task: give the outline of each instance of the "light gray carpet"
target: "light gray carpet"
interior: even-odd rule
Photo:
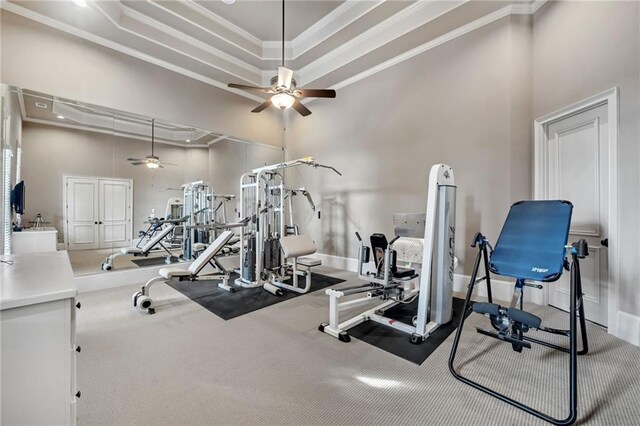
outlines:
[[[319,323],[328,320],[328,299],[323,291],[306,295],[225,322],[166,285],[159,284],[151,290],[157,305],[157,315],[143,315],[131,308],[131,296],[137,285],[81,295],[77,321],[77,336],[83,352],[78,356],[77,375],[82,397],[77,403],[79,425],[214,425],[218,424],[297,425],[317,424],[368,425],[411,424],[428,425],[503,425],[544,424],[530,416],[455,380],[448,371],[447,364],[453,334],[420,367],[356,339],[346,344],[316,330]],[[567,356],[539,347],[518,355],[509,346],[476,334],[473,325],[484,324],[483,317],[471,315],[462,340],[458,362],[465,374],[555,414],[565,416],[567,377]],[[640,423],[640,349],[610,336],[598,326],[589,325],[590,354],[579,358],[579,424],[628,425]],[[552,308],[537,307],[532,311],[552,319],[547,325],[565,326],[567,315]],[[347,279],[345,286],[358,282],[354,274],[321,267],[317,272]]]

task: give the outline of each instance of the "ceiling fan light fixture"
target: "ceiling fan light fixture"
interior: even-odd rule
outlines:
[[[234,1],[236,0],[222,0],[223,2],[224,3],[230,5],[236,2]]]
[[[146,165],[147,168],[151,169],[155,169],[159,168],[159,164],[156,162],[147,162]]]
[[[278,108],[283,109],[288,109],[292,107],[296,99],[291,95],[287,93],[278,93],[271,97],[272,104]]]
[[[87,7],[87,1],[85,0],[71,0],[78,6],[83,7]]]

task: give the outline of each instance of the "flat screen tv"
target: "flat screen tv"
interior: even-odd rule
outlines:
[[[25,188],[24,181],[19,181],[21,182],[17,183],[11,193],[11,203],[14,211],[18,214],[24,214],[25,208]]]

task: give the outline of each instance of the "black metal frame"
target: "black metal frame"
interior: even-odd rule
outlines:
[[[521,352],[522,347],[530,347],[529,342],[541,345],[567,353],[570,357],[569,388],[569,415],[564,419],[557,419],[465,377],[459,374],[454,367],[455,358],[473,291],[476,284],[486,280],[488,302],[492,303],[491,281],[488,250],[491,246],[485,237],[478,232],[474,237],[471,247],[478,247],[478,252],[469,284],[463,310],[457,330],[449,359],[449,369],[455,378],[485,393],[550,423],[557,425],[571,425],[577,420],[577,355],[582,355],[588,353],[588,344],[586,331],[579,262],[579,258],[583,258],[588,254],[585,240],[573,244],[571,250],[570,277],[570,330],[560,330],[541,327],[542,331],[563,335],[569,338],[570,343],[568,348],[523,335],[520,329],[503,340],[512,343],[514,350]],[[582,350],[577,350],[577,320],[578,314],[580,319],[580,327],[582,342]],[[477,278],[481,261],[484,265],[485,277]],[[499,338],[497,334],[491,332],[478,329],[481,334]],[[525,284],[524,280],[517,280],[516,287],[521,289]],[[523,305],[523,297],[520,297],[520,310]],[[497,329],[496,323],[491,321],[493,327]]]

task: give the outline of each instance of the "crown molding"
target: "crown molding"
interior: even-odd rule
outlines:
[[[237,94],[240,96],[259,102],[263,102],[262,98],[240,90],[228,88],[226,84],[214,79],[210,78],[160,59],[131,48],[96,35],[84,30],[80,29],[46,16],[5,0],[0,0],[0,9],[11,12],[50,27],[89,41],[119,52],[183,75],[224,90]]]
[[[139,12],[119,2],[116,2],[120,7],[122,15],[130,18],[143,24],[161,31],[166,34],[176,39],[188,44],[213,56],[234,65],[248,72],[254,76],[251,80],[236,74],[234,76],[249,82],[256,83],[261,78],[262,70],[241,60],[234,56],[220,50],[184,33],[166,25]],[[156,44],[176,51],[166,43],[162,43],[155,41]],[[211,65],[220,70],[229,73],[229,69],[218,66]],[[203,62],[210,64],[207,60]],[[178,52],[185,53],[177,49]]]
[[[209,10],[192,0],[183,0],[180,2],[212,21],[226,28],[259,48],[262,48],[262,40],[261,40],[248,32],[223,18]],[[148,0],[146,1],[153,2]]]
[[[416,1],[382,22],[346,42],[337,48],[311,63],[301,68],[298,72],[298,81],[300,86],[306,85],[339,68],[392,41],[405,34],[443,15],[468,2],[470,0],[456,0],[448,1],[426,0],[424,1]]]
[[[219,34],[212,30],[209,25],[204,25],[177,12],[168,7],[166,2],[160,3],[154,0],[146,0],[147,3],[173,16],[226,43],[245,52],[258,59],[262,59],[262,41],[253,36],[235,25],[212,13],[192,1],[182,1],[180,4],[190,9],[208,21],[212,21],[237,35],[248,43],[249,47],[245,46]]]

